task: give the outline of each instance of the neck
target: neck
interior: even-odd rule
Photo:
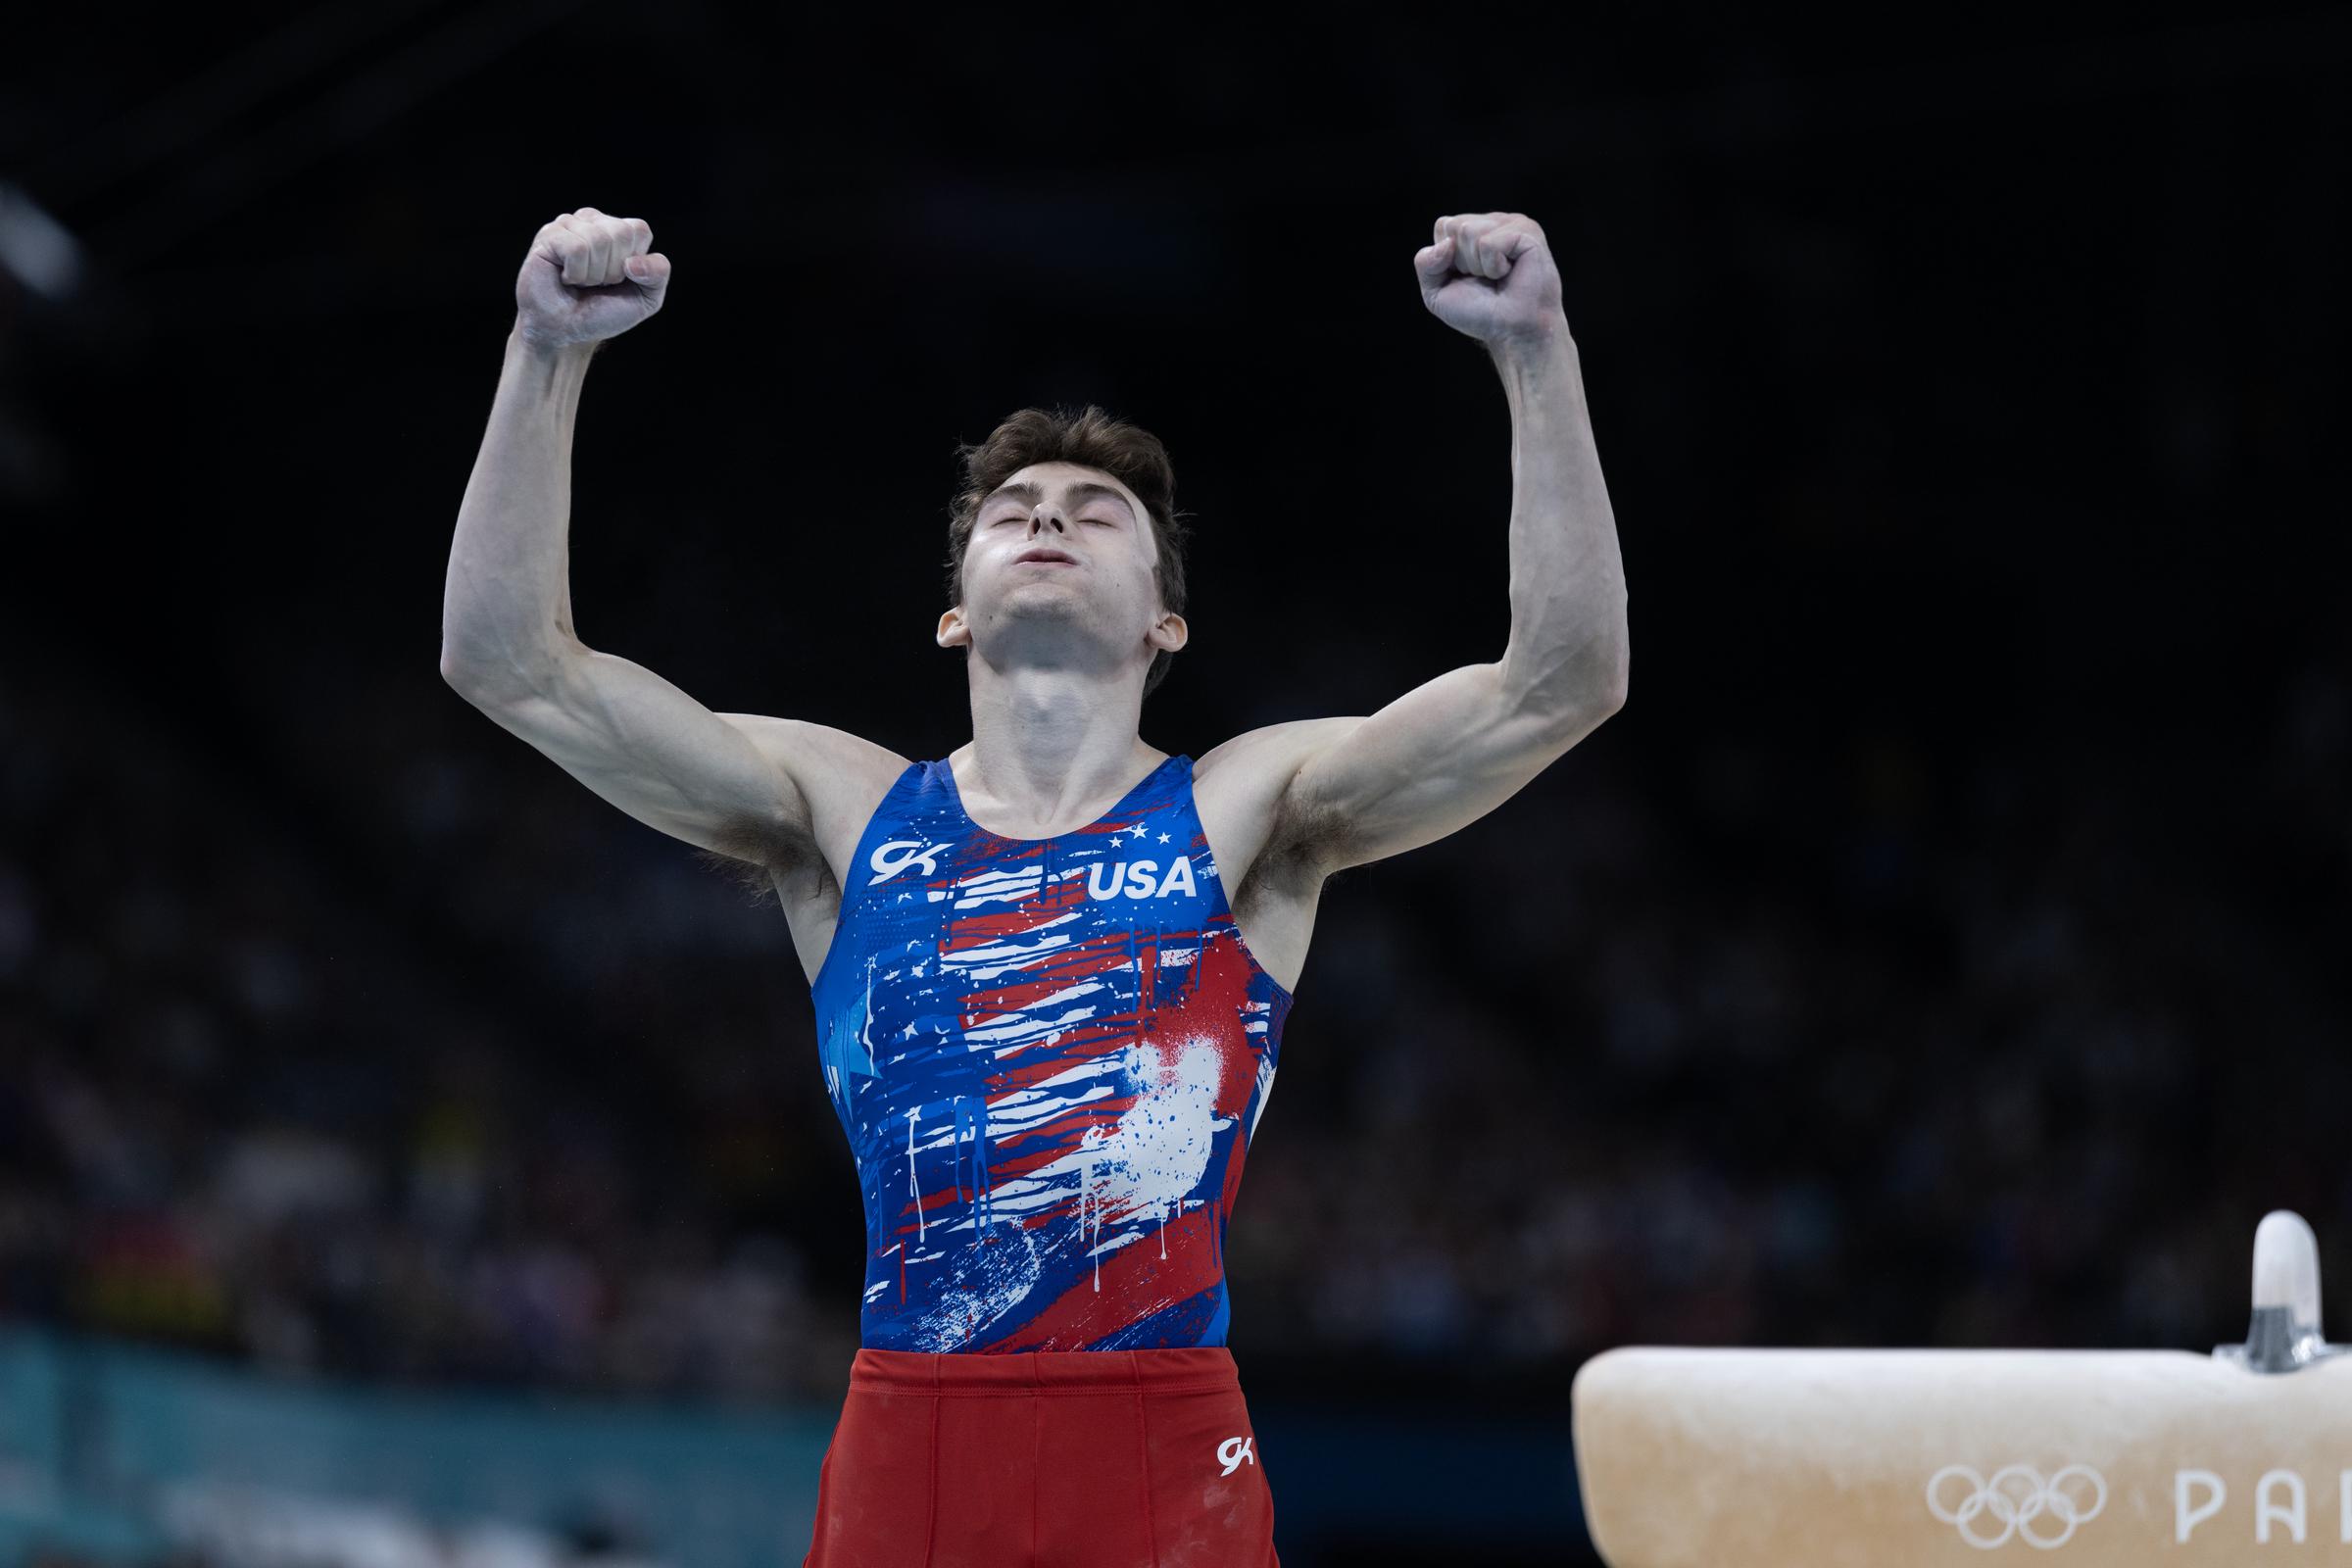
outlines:
[[[961,759],[957,781],[969,804],[978,803],[994,827],[1016,836],[1043,837],[1092,819],[1127,790],[1163,756],[1143,742],[1139,734],[1141,687],[1134,670],[1089,671],[1069,667],[994,669],[976,656],[969,662],[973,739],[950,760]]]

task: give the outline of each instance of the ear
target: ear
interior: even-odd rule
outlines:
[[[1164,612],[1148,634],[1148,641],[1153,649],[1171,652],[1180,651],[1189,639],[1189,627],[1183,616],[1174,612]]]
[[[970,644],[969,625],[964,621],[961,606],[950,608],[940,618],[934,638],[940,647],[947,648]]]

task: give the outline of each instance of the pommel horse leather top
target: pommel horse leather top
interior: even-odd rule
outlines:
[[[1589,1530],[1609,1568],[1915,1568],[1986,1563],[1989,1554],[2080,1568],[2352,1561],[2352,1355],[2320,1337],[2317,1244],[2299,1216],[2278,1210],[2257,1229],[2254,1313],[2247,1342],[2201,1354],[2178,1350],[1718,1349],[1637,1347],[1609,1350],[1580,1368],[1572,1393],[1577,1462]]]

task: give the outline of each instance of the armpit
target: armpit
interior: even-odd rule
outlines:
[[[829,883],[833,876],[813,841],[796,841],[771,829],[734,824],[714,835],[710,847],[693,850],[695,861],[741,887],[756,905],[777,897],[780,882],[788,885],[816,873]]]

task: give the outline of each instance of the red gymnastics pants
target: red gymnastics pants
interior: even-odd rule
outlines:
[[[1127,1350],[945,1353],[858,1348],[843,1410],[822,1463],[813,1541],[802,1568],[1280,1568],[1272,1541],[1273,1506],[1232,1355],[1222,1346]]]

